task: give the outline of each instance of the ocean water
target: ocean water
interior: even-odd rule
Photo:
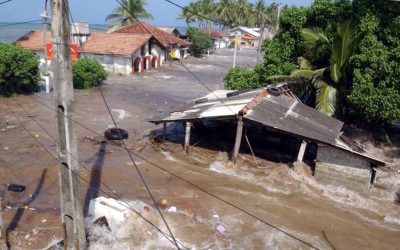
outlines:
[[[12,43],[14,42],[19,38],[32,31],[43,29],[43,24],[39,22],[35,23],[20,24],[0,22],[0,42],[3,43]],[[90,24],[90,31],[93,32],[99,32],[107,30],[108,26],[104,24]]]

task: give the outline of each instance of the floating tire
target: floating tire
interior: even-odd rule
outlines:
[[[113,128],[106,130],[104,134],[105,138],[109,140],[123,140],[128,139],[128,132],[125,130],[118,128]]]

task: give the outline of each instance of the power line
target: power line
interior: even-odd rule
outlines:
[[[213,19],[209,17],[203,15],[195,12],[186,7],[180,5],[176,3],[169,0],[164,0],[167,2],[173,5],[186,11],[202,18],[213,22],[219,24],[223,24],[221,25],[227,26],[231,28],[233,27],[232,25],[222,22],[219,20]]]
[[[174,244],[170,236],[164,232],[153,223],[147,219],[134,208],[121,196],[116,192],[109,186],[107,184],[100,180],[101,185],[105,186],[112,193],[125,204],[122,204],[117,200],[119,204],[127,208],[135,213],[151,225],[158,231],[167,238],[170,242]],[[23,129],[33,138],[34,138],[41,147],[51,156],[58,162],[60,162],[57,156],[53,155],[38,139],[38,138],[31,133],[17,116],[4,99],[5,98],[1,98],[6,105],[8,109],[14,116],[18,121]],[[48,132],[46,128],[45,128],[31,115],[18,103],[17,104],[28,116],[31,119],[51,138],[58,144],[58,140]],[[67,153],[83,167],[86,171],[91,172],[84,164],[79,161],[79,159],[72,154],[68,150]],[[86,182],[90,185],[90,181],[83,178],[80,174],[73,170],[72,170],[77,176]],[[184,243],[178,241],[178,243],[186,249],[190,249],[182,244]],[[106,195],[111,198],[104,190],[99,187],[99,190],[103,192]]]
[[[172,231],[167,222],[156,201],[152,193],[140,171],[129,150],[126,145],[125,141],[123,139],[122,142],[124,148],[128,154],[131,161],[136,170],[136,171],[139,176],[149,195],[152,201],[169,232],[178,250],[180,250],[180,248]],[[98,88],[100,92],[103,101],[106,107],[114,125],[118,132],[121,139],[122,139],[119,128],[118,127],[103,93],[103,92],[100,85],[98,85]],[[69,6],[65,6],[68,12],[74,27],[74,28],[76,32],[75,22],[74,22],[72,14],[69,8]],[[87,57],[86,56],[81,45],[81,42],[79,42],[79,46],[80,46],[85,57]],[[121,5],[122,7],[122,4],[118,1],[120,0],[115,0]]]
[[[8,3],[6,2],[11,2],[13,0],[8,0],[0,2],[0,6],[2,4]]]
[[[242,212],[266,225],[271,227],[300,242],[314,249],[320,249],[290,233],[283,230],[262,219],[255,215],[236,205],[212,193],[192,182],[176,174],[171,171],[148,159],[133,151],[134,150],[129,150],[131,154],[148,163],[153,166],[170,175],[186,183],[191,186],[212,197]],[[105,137],[102,135],[90,128],[72,118],[68,118],[74,122],[87,130],[98,136]],[[52,107],[44,102],[43,102],[32,97],[31,98],[35,101],[39,103],[56,112],[58,111]],[[112,144],[122,148],[122,146],[115,142],[111,141]]]
[[[40,19],[35,19],[37,20],[26,21],[22,22],[10,23],[3,25],[0,26],[0,28],[14,25],[25,24],[29,23],[42,22],[42,20]]]

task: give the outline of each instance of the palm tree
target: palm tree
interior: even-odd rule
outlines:
[[[351,87],[350,82],[347,76],[348,75],[347,68],[349,59],[352,55],[357,41],[356,36],[356,25],[350,21],[338,24],[336,34],[331,42],[321,29],[316,28],[310,29],[303,29],[301,32],[303,44],[307,51],[307,55],[311,60],[301,57],[299,59],[299,69],[292,71],[290,77],[296,79],[305,79],[309,85],[302,89],[309,93],[315,93],[315,103],[316,109],[330,116],[334,114],[344,114],[347,90]],[[311,61],[319,65],[321,67],[313,67]],[[270,80],[281,77],[279,76],[269,78]],[[337,108],[339,105],[343,108],[339,110]]]
[[[139,19],[153,18],[154,17],[143,8],[147,4],[146,0],[121,0],[123,6],[119,6],[112,11],[110,15],[107,16],[105,20],[110,23],[113,24],[120,24],[124,26],[131,24],[135,22]]]
[[[255,23],[256,27],[260,27],[264,26],[267,22],[268,21],[268,17],[266,13],[267,11],[264,0],[258,0],[255,5],[253,9],[253,15],[255,19]]]
[[[221,0],[220,2],[216,4],[216,6],[215,10],[217,18],[224,24],[224,26],[228,25],[229,26],[233,26],[235,18],[234,19],[235,13],[234,14],[235,4],[234,0]]]
[[[249,23],[251,19],[250,10],[251,10],[250,5],[248,2],[248,0],[238,0],[237,3],[236,9],[237,23],[238,25],[242,25],[247,26]]]

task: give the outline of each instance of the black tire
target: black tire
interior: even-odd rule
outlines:
[[[128,139],[128,132],[125,130],[118,128],[113,128],[106,130],[104,134],[105,138],[109,140],[123,140]]]

